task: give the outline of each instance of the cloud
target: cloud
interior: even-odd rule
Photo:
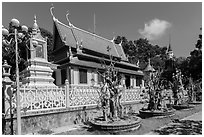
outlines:
[[[144,29],[139,29],[139,33],[143,36],[149,40],[154,40],[158,39],[162,36],[164,35],[168,28],[170,28],[172,26],[171,23],[168,22],[164,20],[154,19],[152,20],[147,23],[145,23]]]

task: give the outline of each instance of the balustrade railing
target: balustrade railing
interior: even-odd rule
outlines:
[[[94,88],[87,85],[88,86],[84,85],[72,85],[70,86],[69,95],[69,101],[70,107],[84,106],[91,105],[97,105],[99,100],[99,93],[98,93],[100,89],[95,87]]]
[[[92,87],[88,85],[68,85],[68,84],[64,87],[26,87],[24,86],[20,88],[20,103],[21,109],[26,111],[27,112],[39,111],[55,109],[59,109],[71,107],[75,107],[88,106],[98,105],[100,102],[99,98],[100,94],[100,88],[98,87]],[[123,103],[126,102],[132,102],[139,101],[143,99],[142,93],[140,88],[137,88],[133,89],[126,89],[122,92],[122,96],[121,100]],[[13,104],[15,105],[16,101],[15,98]]]
[[[122,97],[121,101],[123,102],[127,102],[140,101],[142,99],[141,94],[141,89],[139,88],[135,88],[133,89],[124,89],[126,90],[122,93]]]
[[[20,102],[21,108],[26,110],[27,111],[45,110],[53,109],[66,108],[66,92],[65,88],[61,87],[36,87],[38,88],[32,87],[25,87],[25,86],[20,88]]]

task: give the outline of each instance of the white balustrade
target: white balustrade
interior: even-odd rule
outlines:
[[[141,92],[140,88],[134,88],[132,89],[124,89],[126,90],[122,93],[122,97],[121,101],[124,102],[131,102],[138,101],[142,100],[142,96],[141,98],[140,94],[141,96]]]
[[[45,110],[46,110],[62,108],[66,108],[66,93],[65,88],[61,87],[40,87],[34,88],[36,87],[21,87],[20,90],[20,99],[21,109],[23,109],[27,111]]]
[[[71,87],[69,93],[69,99],[70,107],[85,106],[97,105],[97,103],[99,99],[99,94],[97,90],[99,90],[99,88],[94,88],[89,86],[83,85],[71,85]]]
[[[55,109],[59,109],[71,107],[90,106],[96,105],[100,102],[99,97],[100,88],[98,87],[93,87],[86,85],[73,85],[73,84],[68,87],[70,88],[60,87],[36,87],[38,88],[32,87],[21,87],[20,90],[20,99],[21,109],[25,110],[26,112],[37,111],[50,110]],[[143,99],[144,98],[140,95],[142,94],[140,88],[137,88],[133,89],[126,89],[123,91],[121,101],[124,102],[130,102],[139,101]],[[15,99],[14,102],[15,104]],[[68,104],[70,105],[65,105]]]

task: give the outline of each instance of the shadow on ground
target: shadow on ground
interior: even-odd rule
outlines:
[[[154,130],[154,132],[158,133],[160,135],[171,135],[169,134],[178,135],[201,135],[202,133],[202,121],[185,120],[181,120],[175,119],[171,121],[174,122],[165,127],[157,130]]]

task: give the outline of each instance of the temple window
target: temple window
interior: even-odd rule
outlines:
[[[61,72],[61,84],[65,84],[65,81],[67,77],[66,69],[62,69]]]
[[[82,84],[87,84],[87,70],[85,69],[79,69],[79,83]]]

